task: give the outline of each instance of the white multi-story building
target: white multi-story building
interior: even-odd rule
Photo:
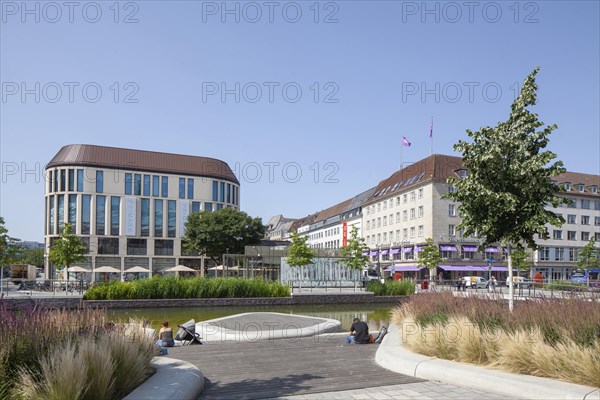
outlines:
[[[460,204],[445,197],[454,188],[448,184],[448,177],[463,177],[469,172],[464,168],[461,157],[435,154],[403,168],[380,182],[374,189],[359,195],[363,197],[359,207],[361,233],[369,249],[368,253],[371,263],[385,269],[394,265],[394,270],[415,273],[424,277],[428,272],[417,267],[418,254],[428,238],[432,238],[435,244],[439,246],[442,259],[440,271],[445,279],[453,279],[460,273],[484,275],[490,270],[498,275],[507,274],[506,251],[499,243],[479,250],[483,240],[475,235],[465,237],[458,228],[461,221],[459,213]],[[547,226],[551,238],[547,240],[537,239],[539,249],[532,254],[534,272],[541,271],[547,279],[567,279],[570,270],[576,266],[577,252],[593,238],[600,243],[600,176],[568,172],[555,178],[567,191],[560,195],[569,198],[571,203],[558,209],[549,209],[562,215],[566,222],[561,228]],[[321,212],[311,215],[295,223],[299,233],[308,234],[310,246],[318,248],[336,248],[342,245],[340,234],[341,209],[350,209],[348,200]]]
[[[140,266],[149,270],[152,275],[179,264],[203,267],[203,258],[186,254],[181,245],[185,222],[190,213],[200,211],[212,211],[227,207],[240,208],[240,185],[232,170],[225,162],[211,158],[89,145],[69,145],[62,148],[45,167],[45,219],[44,230],[46,254],[66,223],[72,225],[74,233],[85,243],[89,250],[85,261],[77,264],[92,271],[101,266],[112,266],[124,273],[131,267]],[[48,276],[51,265],[47,262],[46,272]]]

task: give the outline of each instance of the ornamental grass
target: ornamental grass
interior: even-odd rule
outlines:
[[[261,297],[286,297],[290,295],[289,287],[278,282],[259,279],[229,278],[202,278],[155,277],[128,282],[111,281],[94,284],[84,294],[84,300],[114,300],[137,299],[179,299],[202,298],[238,298]]]
[[[500,369],[507,371],[562,380],[600,388],[600,306],[599,302],[571,299],[535,299],[515,303],[514,312],[510,313],[505,302],[498,299],[494,300],[472,297],[468,298],[456,297],[449,293],[429,293],[415,296],[392,312],[392,323],[399,325],[403,344],[414,351],[425,355]]]

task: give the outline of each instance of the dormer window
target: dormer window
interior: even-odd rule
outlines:
[[[570,191],[571,189],[571,184],[567,182],[566,181],[563,185],[563,186],[566,191]]]
[[[584,192],[585,188],[585,185],[583,184],[578,184],[578,188],[579,192]]]
[[[598,190],[598,186],[594,185],[592,185],[588,188],[590,188],[591,193],[596,194],[597,194]]]
[[[457,170],[457,172],[461,179],[463,179],[467,177],[467,170],[465,169],[461,169]]]

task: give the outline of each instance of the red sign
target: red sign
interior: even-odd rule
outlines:
[[[344,222],[342,228],[342,247],[346,246],[347,244],[347,224],[348,223]]]

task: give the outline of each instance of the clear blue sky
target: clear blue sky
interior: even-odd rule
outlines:
[[[265,221],[275,213],[297,218],[321,210],[371,187],[399,168],[402,135],[413,143],[402,151],[404,162],[414,162],[429,155],[429,119],[434,116],[434,153],[454,154],[452,144],[467,137],[465,131],[506,120],[516,87],[536,66],[540,66],[537,113],[545,124],[558,123],[549,146],[571,171],[600,174],[599,78],[600,18],[599,1],[573,1],[495,2],[477,2],[471,9],[462,2],[345,1],[311,2],[226,2],[227,7],[240,13],[227,14],[222,2],[180,1],[139,1],[119,3],[118,14],[113,2],[79,2],[71,9],[30,1],[24,11],[22,2],[2,2],[0,79],[2,84],[0,125],[2,173],[0,211],[11,234],[24,240],[43,240],[43,167],[64,144],[85,143],[216,157],[229,163],[241,180],[242,210]],[[231,91],[222,100],[221,82]],[[239,82],[239,102],[235,102],[235,82]]]

